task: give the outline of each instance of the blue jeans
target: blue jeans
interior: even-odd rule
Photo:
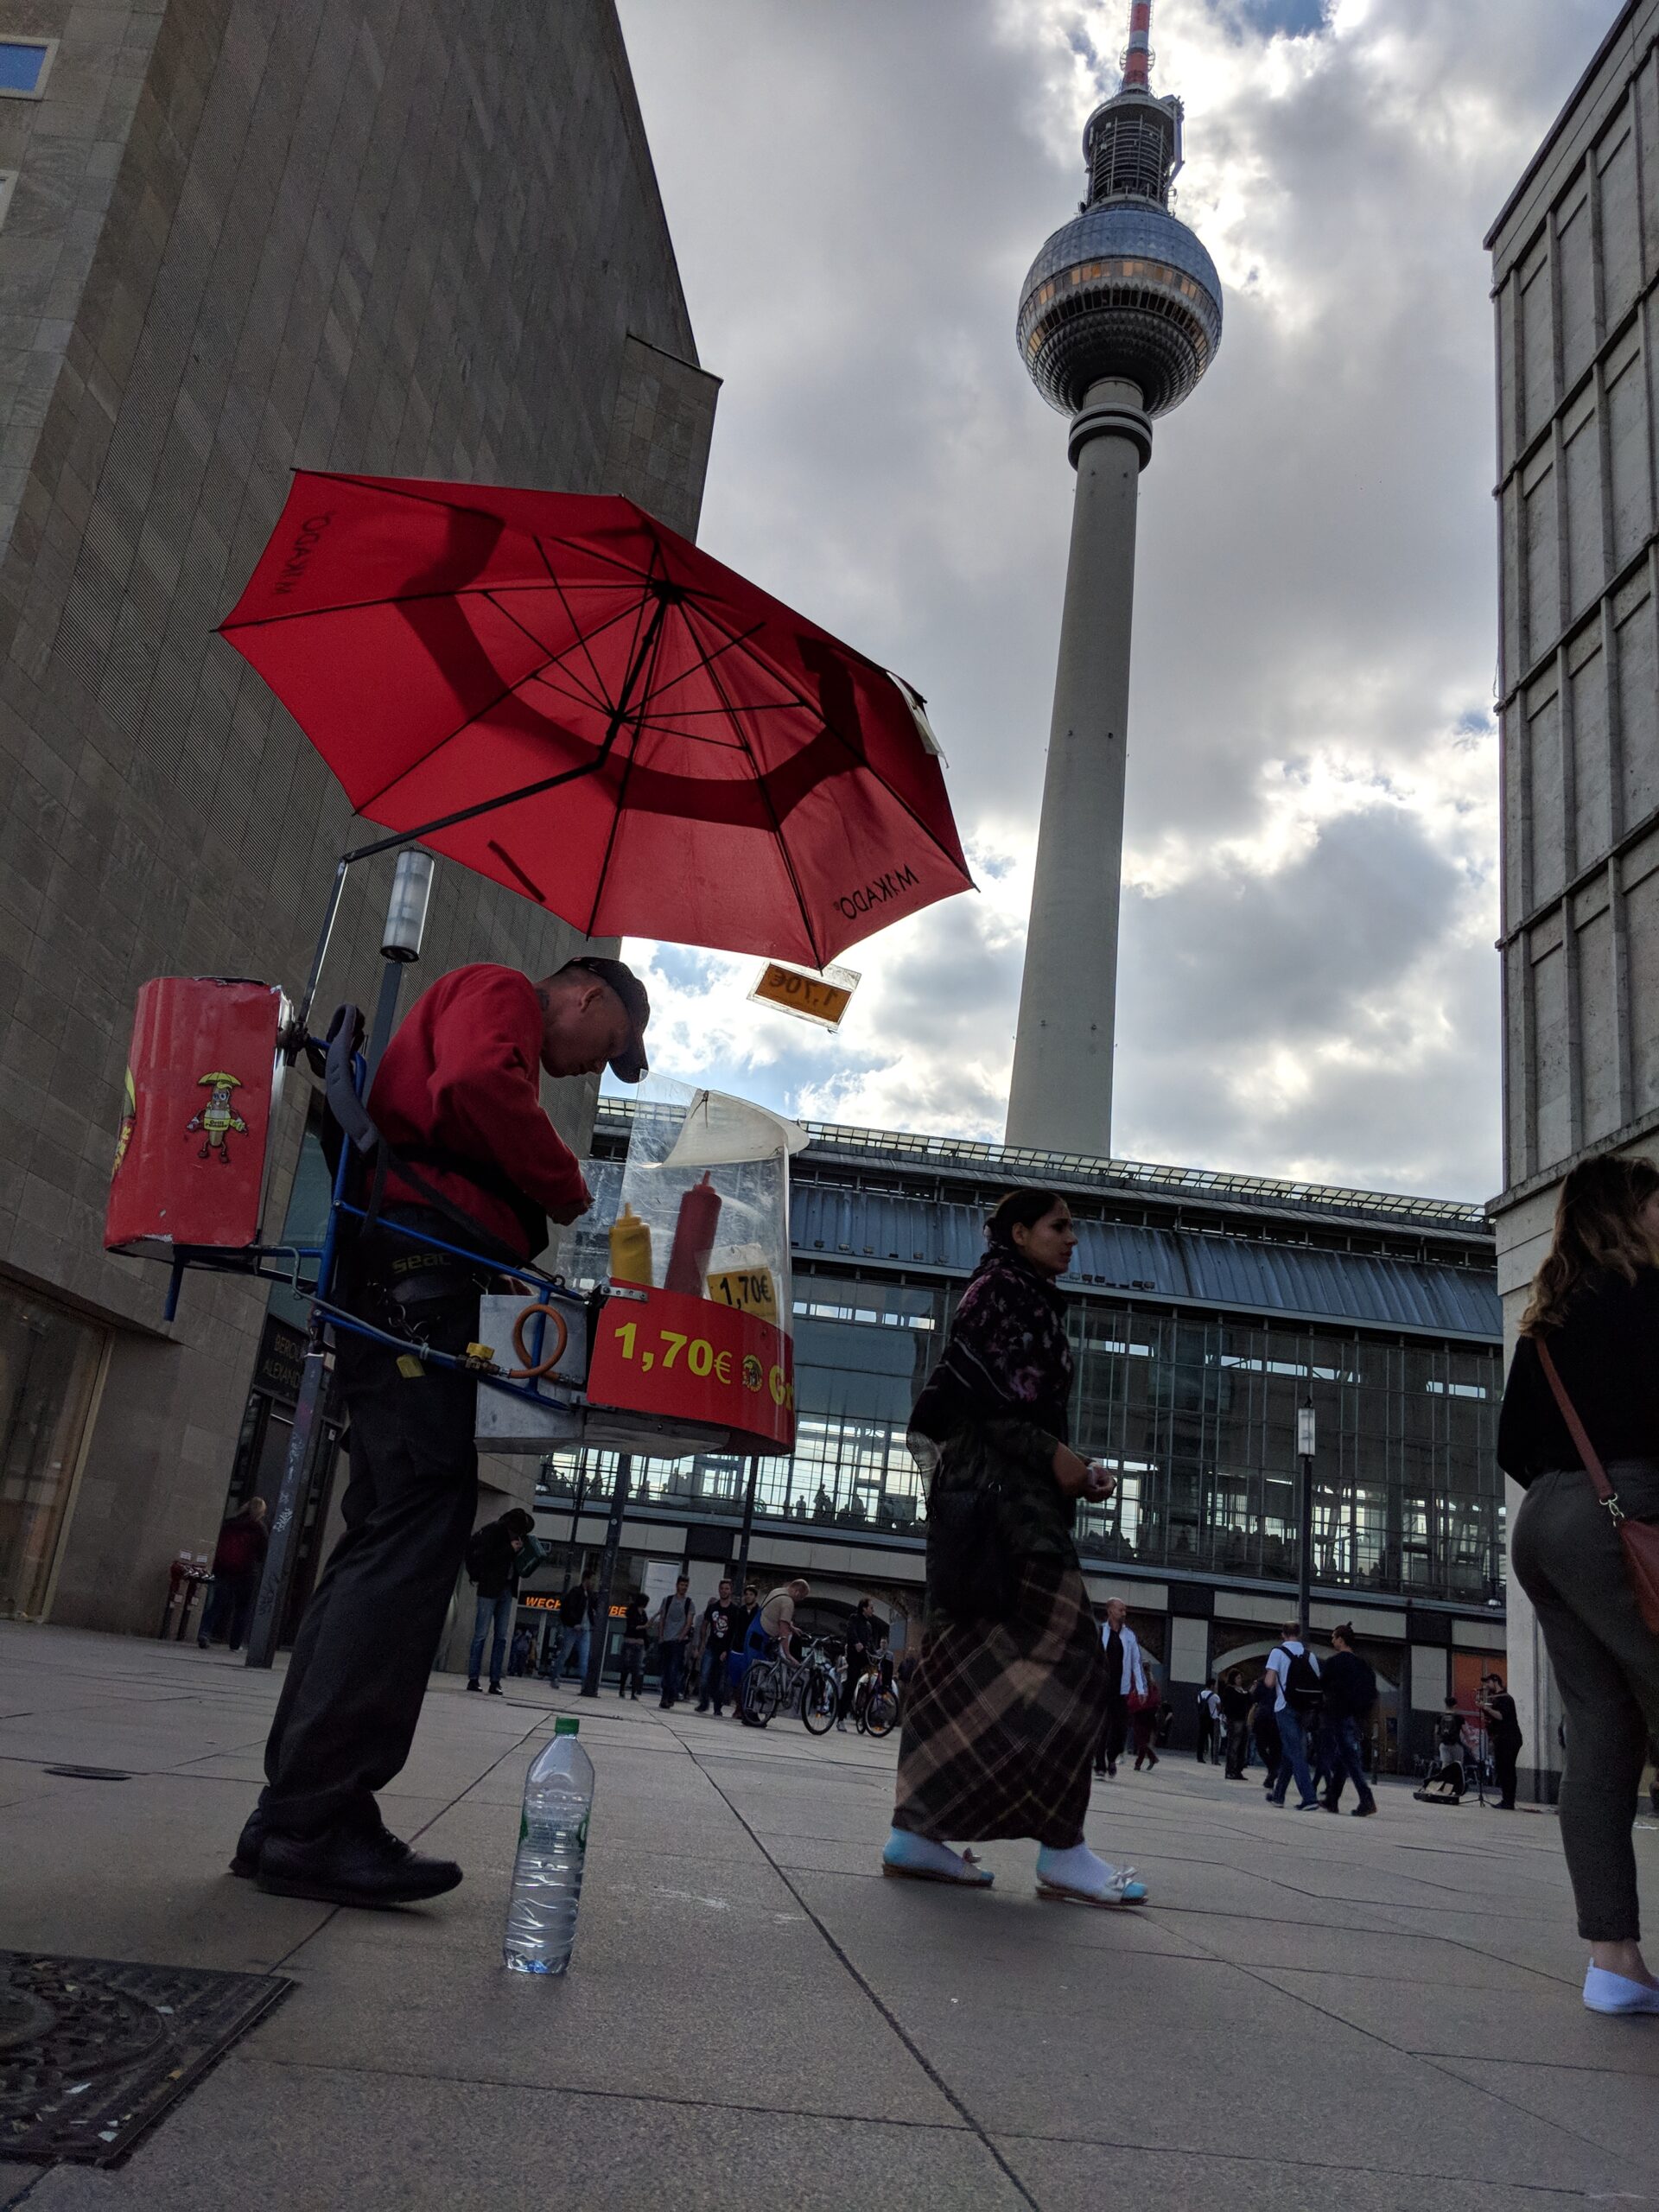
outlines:
[[[711,1705],[715,1715],[722,1714],[728,1683],[728,1654],[724,1651],[716,1651],[712,1646],[703,1653],[699,1671],[699,1712],[707,1712]]]
[[[556,1683],[563,1675],[567,1655],[573,1649],[577,1653],[577,1680],[585,1681],[589,1659],[591,1631],[586,1622],[580,1628],[561,1624],[555,1631],[547,1669],[547,1679]]]
[[[1290,1782],[1294,1777],[1300,1793],[1300,1802],[1306,1803],[1316,1796],[1307,1764],[1304,1726],[1300,1716],[1287,1705],[1274,1715],[1281,1738],[1281,1758],[1272,1794],[1275,1803],[1283,1805]]]
[[[493,1598],[478,1593],[475,1607],[475,1624],[469,1657],[468,1678],[475,1681],[480,1676],[486,1636],[493,1622],[493,1640],[490,1665],[490,1679],[493,1685],[500,1682],[517,1605],[515,1592],[507,1588]]]
[[[1361,1807],[1375,1802],[1366,1774],[1358,1721],[1351,1715],[1328,1721],[1325,1725],[1325,1763],[1328,1778],[1326,1802],[1333,1806],[1338,1802],[1346,1781],[1353,1781]]]
[[[679,1696],[686,1651],[686,1640],[664,1640],[659,1646],[662,1688],[661,1704],[665,1708],[671,1707]]]

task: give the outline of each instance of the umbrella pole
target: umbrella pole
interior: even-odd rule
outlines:
[[[619,1456],[599,1577],[599,1587],[594,1603],[598,1617],[592,1633],[587,1671],[579,1694],[585,1698],[598,1698],[608,1634],[613,1578],[625,1511],[627,1503],[632,1471],[632,1457],[625,1452]]]

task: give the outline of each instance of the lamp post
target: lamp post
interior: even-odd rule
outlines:
[[[371,1085],[394,1025],[404,966],[418,961],[429,906],[435,868],[434,856],[416,846],[403,849],[397,856],[381,946],[385,966],[369,1047],[367,1073]]]
[[[1310,1631],[1313,1463],[1316,1437],[1315,1411],[1310,1395],[1297,1408],[1297,1449],[1300,1460],[1301,1473],[1300,1502],[1298,1613],[1304,1637]]]

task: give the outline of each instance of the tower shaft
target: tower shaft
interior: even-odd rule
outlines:
[[[1056,683],[1006,1135],[1010,1146],[1105,1156],[1110,1149],[1115,1013],[1138,479],[1151,450],[1151,429],[1137,386],[1109,379],[1092,385],[1073,424],[1070,444],[1077,480]]]

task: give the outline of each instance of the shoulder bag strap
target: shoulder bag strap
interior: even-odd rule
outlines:
[[[1579,1452],[1600,1502],[1618,1514],[1617,1495],[1561,1381],[1548,1346],[1541,1338],[1533,1338],[1548,1382],[1574,1446]]]

